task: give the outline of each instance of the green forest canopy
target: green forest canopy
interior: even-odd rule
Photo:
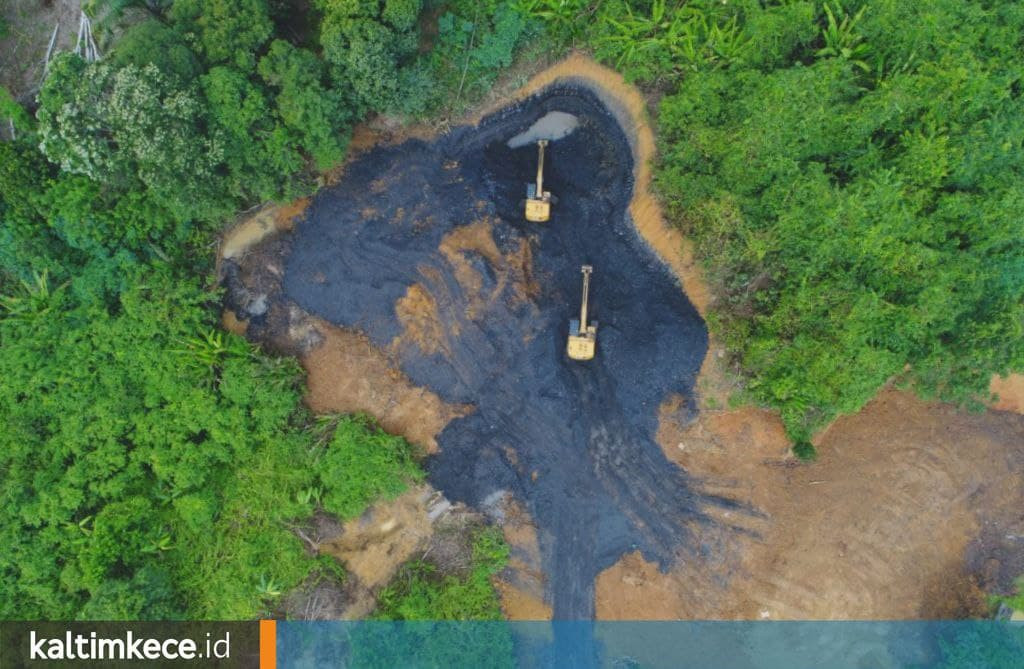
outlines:
[[[299,406],[298,369],[216,329],[217,292],[210,290],[212,236],[233,213],[264,200],[285,200],[311,191],[317,172],[343,159],[350,125],[373,112],[425,115],[469,104],[527,42],[539,50],[583,45],[659,96],[657,186],[672,218],[695,239],[717,295],[710,322],[747,374],[748,399],[780,409],[792,439],[802,442],[838,413],[856,411],[891,377],[910,384],[921,394],[964,402],[984,400],[990,373],[1024,369],[1024,240],[1024,107],[1021,103],[1024,6],[1016,2],[951,0],[812,2],[617,0],[457,0],[424,7],[418,0],[315,0],[312,18],[294,25],[284,0],[177,0],[173,3],[97,2],[92,5],[151,7],[123,32],[103,63],[88,64],[67,53],[53,61],[34,118],[0,94],[0,112],[14,118],[19,140],[0,143],[0,372],[0,468],[5,473],[0,521],[0,616],[8,618],[252,618],[319,567],[288,529],[318,506],[348,516],[421,476],[405,444],[352,417],[317,428]],[[453,611],[449,590],[420,571],[410,592],[391,591],[391,615],[404,616],[435,596]],[[475,611],[494,612],[475,581],[463,587]]]

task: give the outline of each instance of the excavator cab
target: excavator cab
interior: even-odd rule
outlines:
[[[587,325],[588,298],[590,279],[593,269],[591,265],[583,265],[581,269],[583,276],[583,283],[580,319],[570,319],[569,333],[567,345],[567,354],[571,359],[584,361],[593,359],[595,355],[597,330],[598,324],[596,320]]]
[[[543,190],[543,173],[545,148],[549,140],[540,140],[537,142],[538,148],[538,164],[535,184],[527,184],[527,198],[525,204],[525,219],[532,222],[547,222],[550,217],[552,194]]]

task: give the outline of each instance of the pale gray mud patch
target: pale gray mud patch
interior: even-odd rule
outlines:
[[[554,141],[564,138],[573,132],[579,125],[579,119],[574,115],[559,111],[551,111],[539,119],[525,131],[509,139],[506,144],[510,149],[515,149],[532,144],[543,139]]]

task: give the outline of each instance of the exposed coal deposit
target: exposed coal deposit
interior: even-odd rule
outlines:
[[[705,325],[674,279],[637,234],[627,216],[634,166],[625,134],[596,97],[586,90],[562,85],[484,119],[478,127],[460,127],[432,142],[415,141],[375,148],[352,161],[341,183],[321,191],[294,232],[284,278],[284,294],[303,308],[341,326],[358,329],[395,356],[405,374],[450,402],[472,404],[472,413],[452,421],[439,437],[441,452],[427,463],[432,483],[453,499],[486,508],[503,490],[521,501],[537,523],[556,619],[592,618],[594,576],[633,549],[665,565],[688,544],[687,524],[702,520],[701,507],[718,501],[702,497],[654,442],[659,405],[674,392],[688,398],[708,345]],[[523,221],[522,202],[536,169],[537,150],[532,143],[512,150],[506,143],[553,110],[575,115],[578,125],[548,146],[544,186],[558,197],[548,224]],[[592,264],[591,315],[599,321],[597,357],[586,364],[569,360],[565,352],[568,322],[579,310],[582,264]]]

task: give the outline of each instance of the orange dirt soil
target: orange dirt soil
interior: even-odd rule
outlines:
[[[363,412],[373,415],[387,432],[400,435],[430,453],[437,451],[436,437],[452,418],[465,414],[469,408],[445,403],[433,392],[414,385],[395,367],[384,353],[372,345],[365,335],[342,329],[317,319],[315,327],[323,337],[323,342],[302,357],[302,363],[307,371],[307,405],[316,413],[340,413]]]
[[[429,555],[440,556],[435,561],[444,572],[452,571],[455,565],[469,565],[473,546],[465,540],[470,526],[477,527],[482,522],[479,515],[461,505],[453,504],[431,486],[422,484],[412,487],[395,499],[378,501],[356,518],[343,522],[323,513],[316,513],[307,526],[293,528],[313,555],[331,555],[345,566],[348,575],[343,584],[324,582],[308,583],[287,595],[285,606],[288,615],[302,619],[360,619],[370,615],[376,607],[377,592],[391,581],[407,562]]]
[[[447,336],[457,336],[458,332],[452,332],[450,328],[446,328],[439,313],[437,301],[423,285],[417,283],[408,287],[406,294],[395,304],[395,311],[399,322],[403,328],[402,339],[413,342],[426,355],[432,355],[441,350],[446,350]]]
[[[418,553],[422,553],[434,532],[429,516],[429,503],[435,491],[428,486],[417,486],[392,501],[377,503],[358,518],[345,522],[339,534],[318,544],[319,551],[334,556],[343,562],[350,573],[356,576],[363,585],[371,589],[385,585],[401,565]]]
[[[671,421],[670,405],[663,408],[659,440],[666,454],[702,481],[703,489],[749,503],[758,514],[719,512],[717,519],[756,531],[757,537],[714,527],[696,528],[698,540],[711,549],[705,559],[684,558],[664,575],[635,553],[602,574],[597,581],[597,611],[600,618],[841,619],[906,619],[982,613],[984,605],[973,574],[966,573],[965,554],[985,524],[1020,529],[1024,493],[1024,420],[1011,413],[965,414],[946,404],[922,402],[905,393],[884,390],[859,414],[839,419],[820,444],[818,461],[804,465],[789,458],[782,425],[773,414],[753,409],[706,413],[686,428]]]
[[[990,391],[998,396],[998,400],[992,404],[992,409],[1008,411],[1024,414],[1024,374],[1012,374],[1006,377],[993,376],[990,385]]]
[[[445,295],[434,295],[424,283],[412,284],[395,306],[396,315],[403,329],[402,334],[392,341],[390,348],[393,353],[406,343],[414,345],[427,355],[443,352],[450,354],[450,339],[460,336],[459,316],[474,321],[484,316],[488,307],[504,293],[506,287],[511,285],[515,299],[525,302],[540,289],[529,272],[532,265],[530,245],[524,240],[508,254],[502,254],[493,238],[491,222],[482,220],[457,228],[443,238],[438,249],[453,270],[454,275],[468,303],[464,315],[444,311],[461,302],[446,292],[447,288],[434,267],[420,267],[419,271],[425,282],[435,290],[445,291]],[[488,261],[497,278],[496,286],[487,294],[483,293],[483,278],[469,259],[476,253]]]
[[[273,234],[292,230],[296,220],[303,213],[310,202],[309,198],[301,198],[290,203],[261,206],[255,213],[248,215],[233,226],[224,236],[221,243],[219,258],[224,259],[237,258]]]

